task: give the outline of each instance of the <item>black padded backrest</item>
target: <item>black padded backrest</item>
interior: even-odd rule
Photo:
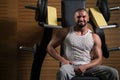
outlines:
[[[61,4],[62,8],[61,7],[62,11],[62,26],[65,27],[69,27],[74,25],[74,21],[73,16],[75,10],[79,8],[86,8],[86,0],[62,0],[62,4],[61,2],[62,6]]]
[[[62,26],[65,27],[69,27],[74,26],[75,23],[74,22],[73,15],[75,10],[79,8],[85,8],[86,6],[86,0],[62,0],[61,5],[62,3],[61,7],[62,5],[61,10],[62,8]],[[62,57],[64,53],[63,48],[63,43],[61,46],[61,50],[60,53]]]

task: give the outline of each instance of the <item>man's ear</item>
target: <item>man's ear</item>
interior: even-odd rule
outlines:
[[[89,23],[91,21],[88,20],[87,22]]]
[[[90,19],[89,15],[88,18],[87,22],[89,23]]]

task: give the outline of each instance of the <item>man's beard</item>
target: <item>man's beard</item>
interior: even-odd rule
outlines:
[[[84,25],[80,23],[79,25],[78,23],[79,28],[82,28],[86,26],[87,25],[87,21]]]

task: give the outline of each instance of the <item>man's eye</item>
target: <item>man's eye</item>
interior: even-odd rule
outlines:
[[[83,16],[84,19],[86,16]]]
[[[76,17],[79,18],[80,18],[80,16]]]

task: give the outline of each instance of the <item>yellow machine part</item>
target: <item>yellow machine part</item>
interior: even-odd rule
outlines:
[[[94,23],[96,27],[108,26],[106,25],[108,25],[106,21],[103,16],[98,7],[94,7],[96,8],[92,8],[88,9],[90,10],[90,16]]]
[[[95,8],[86,8],[88,12],[89,11],[90,12],[90,16],[96,27],[98,27],[98,28],[103,26],[107,26],[108,25],[106,21],[103,16],[98,7],[93,7]],[[57,26],[57,9],[54,7],[48,6],[47,9],[47,21],[48,25],[53,25]]]
[[[54,7],[48,6],[47,9],[47,21],[48,25],[57,25],[57,9]]]

